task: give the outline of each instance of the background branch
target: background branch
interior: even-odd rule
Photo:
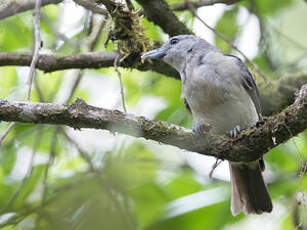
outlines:
[[[5,131],[0,138],[0,145],[1,145],[3,141],[9,133],[13,127],[14,127],[16,123],[14,122],[12,122]]]
[[[26,101],[30,101],[31,92],[32,84],[35,73],[35,67],[38,59],[39,51],[41,47],[40,30],[40,14],[41,0],[37,0],[35,3],[34,18],[34,46],[33,57],[31,61],[28,79],[28,88],[26,97]],[[12,122],[1,137],[0,138],[0,145],[8,134],[16,124],[15,122]]]
[[[263,108],[263,115],[270,115],[277,112],[294,102],[294,92],[300,88],[303,84],[307,84],[307,73],[299,73],[287,77],[283,77],[278,80],[272,81],[268,81],[260,85],[259,86],[261,101]],[[105,52],[90,52],[76,55],[60,56],[49,55],[43,54],[39,55],[38,62],[36,66],[37,68],[46,72],[50,72],[58,70],[77,68],[83,69],[88,68],[94,68],[113,67],[117,52],[107,51]],[[0,53],[0,66],[14,65],[23,66],[29,66],[33,55],[22,53]],[[146,71],[150,70],[161,74],[179,79],[179,74],[172,68],[168,65],[160,61],[156,61],[152,62],[146,62],[137,66],[137,70]],[[123,62],[118,64],[122,67],[132,67]]]
[[[35,70],[36,64],[38,60],[39,56],[39,51],[42,45],[40,35],[40,14],[41,0],[36,0],[35,8],[34,13],[34,46],[33,57],[30,66],[29,74],[28,79],[28,89],[26,99],[26,101],[30,101],[31,91],[33,79],[35,75]]]
[[[204,6],[208,6],[220,3],[226,4],[228,5],[236,3],[242,0],[200,0],[198,1],[192,1],[191,0],[190,5],[191,3],[194,8],[199,8]],[[171,5],[171,9],[175,11],[180,11],[189,10],[189,5],[186,1],[182,3],[178,3]]]
[[[37,123],[66,125],[77,129],[84,128],[106,129],[112,132],[117,132],[137,137],[141,137],[157,141],[162,143],[176,146],[183,149],[223,159],[234,161],[246,162],[254,160],[258,158],[264,153],[303,131],[307,128],[307,83],[300,90],[294,103],[280,113],[274,116],[266,118],[264,124],[257,128],[252,128],[244,132],[235,139],[230,139],[225,137],[206,134],[201,137],[196,136],[183,128],[160,121],[153,121],[145,118],[123,113],[117,110],[108,110],[88,105],[83,101],[79,99],[73,104],[69,105],[63,105],[48,103],[15,102],[1,101],[0,106],[0,120],[30,123]]]
[[[59,56],[44,54],[39,55],[39,59],[36,67],[41,70],[45,72],[51,72],[59,70],[72,69],[98,68],[109,67],[113,67],[114,61],[118,53],[111,51],[107,51],[103,52],[91,52],[80,54],[63,56]],[[32,59],[32,55],[27,53],[0,53],[0,66],[14,65],[19,66],[29,66]],[[147,61],[142,64],[137,65],[137,69],[144,71],[151,70],[169,76],[175,77],[179,79],[179,75],[176,70],[161,61],[149,62]],[[121,61],[118,66],[125,67],[131,67],[133,66]]]
[[[29,10],[34,9],[36,0],[15,0],[17,1],[12,1],[8,3],[0,5],[0,20],[11,16],[19,13],[24,12]],[[42,0],[41,2],[41,6],[45,6],[51,4],[58,4],[64,1],[62,0]]]
[[[108,13],[108,11],[104,8],[101,7],[93,1],[85,0],[73,0],[75,3],[81,6],[82,6],[88,10],[92,11],[94,13],[105,15],[109,14]]]

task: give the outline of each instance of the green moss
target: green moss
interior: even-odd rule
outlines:
[[[135,68],[141,64],[140,54],[146,50],[148,50],[151,45],[150,41],[145,35],[144,29],[139,16],[139,11],[132,12],[126,9],[118,9],[113,15],[113,19],[115,26],[115,32],[114,30],[115,35],[118,40],[117,44],[119,53],[122,57],[121,62],[123,60],[131,65],[131,68]]]

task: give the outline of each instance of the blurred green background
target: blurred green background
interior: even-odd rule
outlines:
[[[74,130],[70,128],[42,125],[17,124],[0,147],[0,229],[10,230],[21,229],[92,229],[144,229],[148,230],[167,229],[185,230],[236,229],[307,229],[307,174],[301,173],[307,158],[307,132],[303,133],[265,154],[266,168],[265,176],[274,204],[274,211],[270,214],[231,217],[230,208],[230,191],[228,167],[224,161],[216,170],[210,179],[208,175],[215,159],[152,142],[99,130]],[[256,62],[269,79],[277,79],[307,70],[307,3],[302,0],[254,0],[228,5],[219,4],[198,9],[198,15],[234,43],[252,60]],[[69,0],[57,5],[49,5],[41,9],[41,35],[45,47],[39,52],[60,55],[75,54],[90,51],[114,50],[117,45],[110,42],[104,46],[112,21],[100,15],[93,14]],[[111,109],[121,109],[120,87],[114,67],[109,69],[68,70],[49,73],[37,72],[30,100],[59,103],[71,102],[80,97],[90,104]],[[121,69],[128,112],[191,128],[192,119],[185,109],[181,96],[181,81],[151,72]],[[33,11],[27,11],[0,21],[0,52],[18,52],[31,51],[33,46]],[[0,67],[0,98],[19,101],[25,100],[28,67]],[[179,18],[199,36],[203,37],[227,53],[239,54],[206,28],[187,11],[175,12]],[[142,22],[147,36],[153,40],[165,41],[168,37],[155,25],[143,18]],[[74,93],[69,97],[73,85],[79,79],[80,83]],[[0,133],[4,132],[9,124],[1,121]],[[183,0],[167,0],[168,4],[179,3]]]

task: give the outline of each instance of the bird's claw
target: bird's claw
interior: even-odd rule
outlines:
[[[204,134],[205,133],[209,132],[211,128],[210,124],[209,124],[205,122],[200,122],[202,123],[195,123],[193,126],[192,130],[195,135],[199,135],[199,136]]]
[[[230,131],[230,137],[232,138],[236,138],[239,134],[241,131],[241,129],[239,125],[237,125],[232,129]]]

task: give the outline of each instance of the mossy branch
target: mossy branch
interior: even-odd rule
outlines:
[[[259,85],[260,96],[262,107],[263,115],[269,115],[277,113],[294,101],[294,92],[298,90],[303,84],[307,84],[307,73],[298,73],[287,77],[282,77],[278,80],[274,81],[269,81]],[[39,55],[39,59],[36,68],[45,72],[49,72],[76,68],[79,69],[113,67],[115,58],[118,54],[115,52],[90,52],[88,53],[64,56],[47,55],[45,54]],[[0,53],[0,66],[7,66],[11,65],[20,66],[29,66],[32,59],[32,55],[27,53]],[[142,71],[146,71],[150,70],[170,77],[180,79],[178,72],[166,64],[160,61],[148,62],[146,61],[135,68]],[[122,67],[127,67],[131,68],[132,66],[125,62],[118,64]]]
[[[271,149],[303,131],[307,128],[307,84],[305,84],[297,94],[297,97],[294,103],[276,115],[264,118],[264,124],[257,128],[256,127],[246,130],[235,139],[231,139],[224,136],[215,136],[210,134],[206,134],[200,137],[193,135],[191,131],[178,126],[167,123],[168,122],[150,120],[143,117],[130,114],[125,114],[117,110],[109,110],[88,105],[79,98],[74,104],[67,105],[47,103],[13,102],[9,102],[5,100],[0,101],[0,121],[11,121],[29,123],[63,125],[69,126],[77,129],[86,128],[103,129],[111,131],[152,140],[202,154],[233,161],[248,162],[258,158]]]

